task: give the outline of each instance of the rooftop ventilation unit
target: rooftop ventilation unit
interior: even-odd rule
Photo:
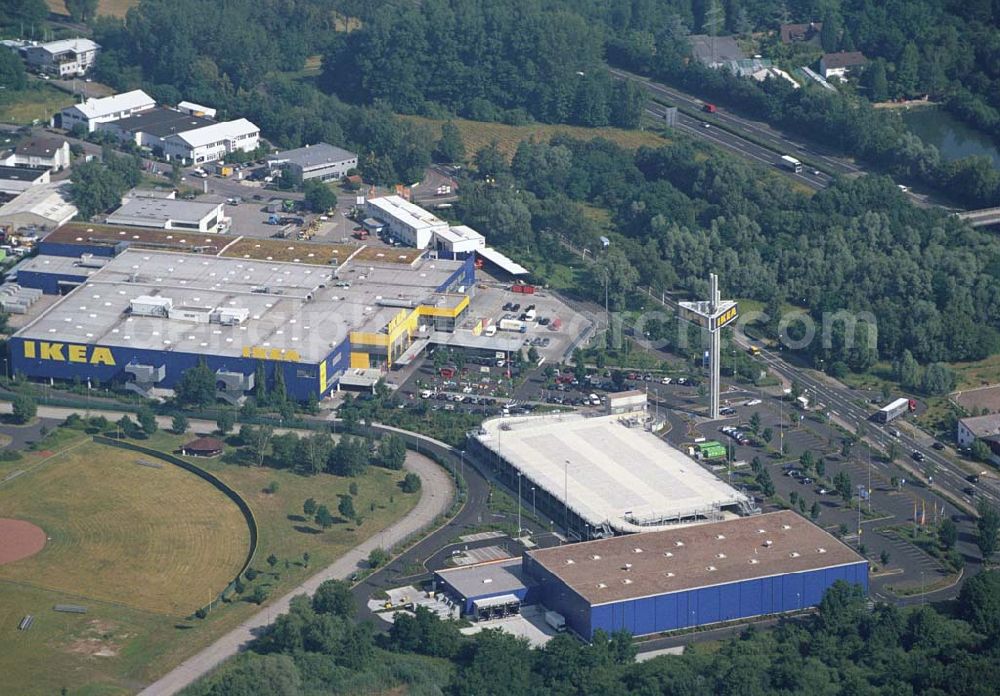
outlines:
[[[130,313],[136,316],[167,317],[174,304],[170,298],[164,297],[143,295],[130,300]]]
[[[792,558],[796,558],[800,556],[800,553],[795,551],[793,551],[789,553],[789,557]]]
[[[755,558],[751,558],[748,562],[752,565],[755,565],[759,563],[759,560]]]
[[[773,541],[771,540],[764,540],[766,541],[762,544],[766,547],[769,547],[773,545]]]

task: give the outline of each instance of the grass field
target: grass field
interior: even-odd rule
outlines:
[[[47,121],[53,114],[74,103],[74,97],[47,84],[37,84],[23,90],[0,93],[0,122],[19,124],[29,124],[36,120]]]
[[[105,15],[117,17],[124,17],[128,10],[132,7],[138,4],[139,0],[99,0],[97,14],[98,16]],[[62,15],[69,16],[63,0],[45,0],[51,12]]]
[[[249,503],[259,526],[259,544],[254,566],[260,573],[244,592],[216,605],[205,620],[186,619],[38,587],[0,580],[0,672],[5,678],[0,693],[53,694],[65,686],[72,695],[103,696],[132,693],[240,623],[260,608],[247,600],[259,584],[269,588],[271,598],[280,596],[363,540],[375,534],[409,511],[419,498],[417,494],[404,494],[397,488],[403,474],[374,468],[353,480],[325,474],[307,478],[290,472],[228,464],[218,460],[191,460],[229,484]],[[107,467],[107,449],[87,443],[62,456],[55,450],[84,440],[81,432],[62,428],[52,432],[35,452],[26,452],[23,461],[0,463],[0,479],[4,470],[26,470],[23,475],[0,486],[0,510],[7,514],[7,487],[43,479],[50,465],[75,457],[85,448],[98,447],[100,466]],[[325,532],[301,518],[303,501],[310,496],[336,513],[340,495],[348,493],[352,482],[356,484],[355,509],[364,518],[360,526],[341,521]],[[125,457],[124,476],[159,476],[168,469],[150,469],[134,464],[137,454],[111,449],[109,455]],[[139,444],[171,452],[194,435],[178,436],[160,432]],[[87,605],[87,615],[60,614],[50,610],[56,602]],[[36,623],[27,633],[16,631],[17,624],[27,612],[36,615]],[[275,494],[263,491],[272,481],[279,484]],[[272,553],[278,561],[273,568],[265,561]],[[204,604],[209,598],[191,598],[192,605]],[[310,554],[308,568],[302,563],[304,551]],[[147,525],[146,519],[135,530],[141,534]],[[144,506],[143,514],[161,514]],[[78,573],[74,580],[91,581]],[[48,548],[34,558],[44,558]]]
[[[219,491],[186,471],[164,463],[161,469],[138,465],[136,454],[84,441],[45,461],[0,488],[0,508],[5,516],[26,519],[42,527],[51,539],[38,555],[0,568],[0,579],[98,600],[123,604],[137,609],[176,616],[188,615],[221,589],[236,575],[248,550],[249,533],[239,509]]]
[[[571,126],[544,124],[535,124],[520,126],[512,126],[491,122],[481,122],[462,119],[453,119],[455,124],[461,133],[467,156],[471,157],[476,151],[496,140],[501,151],[510,157],[520,142],[533,137],[541,141],[546,141],[556,134],[565,134],[578,139],[587,140],[599,137],[609,140],[629,149],[636,149],[642,146],[658,147],[668,144],[669,140],[649,131],[619,129],[615,128],[588,128]],[[440,137],[440,129],[445,121],[413,116],[400,116],[404,119],[430,128],[436,137]]]

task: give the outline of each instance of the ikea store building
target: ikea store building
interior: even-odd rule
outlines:
[[[452,331],[467,311],[475,283],[474,260],[452,261],[430,258],[421,251],[301,243],[152,230],[68,226],[52,233],[40,245],[40,254],[25,260],[16,267],[17,284],[62,297],[15,333],[8,343],[12,372],[29,378],[76,380],[93,384],[120,383],[145,396],[175,386],[185,372],[203,360],[216,373],[217,396],[237,404],[253,386],[261,365],[269,383],[280,373],[291,399],[319,398],[350,382],[352,374],[390,368],[421,332]]]

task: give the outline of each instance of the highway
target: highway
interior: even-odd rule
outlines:
[[[787,380],[796,380],[817,401],[823,404],[828,413],[851,427],[862,425],[869,440],[885,452],[891,442],[895,442],[901,457],[910,458],[910,467],[924,473],[925,479],[930,471],[934,487],[942,490],[955,500],[961,500],[972,506],[974,501],[963,492],[970,485],[966,473],[954,462],[929,446],[928,438],[919,439],[892,424],[883,425],[869,421],[871,411],[867,405],[863,406],[857,403],[857,397],[848,388],[821,377],[815,376],[808,370],[796,368],[788,364],[772,351],[761,349],[760,357],[771,370]],[[985,480],[976,486],[977,495],[996,505],[1000,500],[997,492]],[[912,452],[920,452],[927,458],[921,463],[912,459]],[[873,461],[873,467],[886,468],[886,463]]]
[[[831,184],[835,176],[859,176],[866,171],[847,158],[835,155],[817,145],[801,143],[801,139],[781,131],[766,123],[749,119],[717,106],[714,113],[703,112],[705,101],[697,97],[629,72],[615,68],[608,69],[615,78],[631,80],[641,85],[652,98],[646,106],[646,114],[661,121],[666,108],[656,100],[694,112],[697,116],[678,112],[676,128],[694,137],[710,142],[734,154],[756,163],[776,167],[781,155],[790,155],[803,161],[803,172],[797,175],[781,167],[782,173],[817,191]],[[922,207],[950,207],[933,201],[927,193],[916,192],[907,187],[900,187],[913,204]]]
[[[695,138],[707,141],[738,156],[758,164],[777,169],[783,174],[815,190],[823,189],[831,183],[833,178],[823,172],[805,167],[801,173],[795,173],[778,165],[780,156],[772,150],[740,137],[720,128],[714,127],[709,123],[678,112],[675,127]],[[650,101],[646,108],[646,113],[657,120],[663,120],[666,107]]]
[[[718,107],[714,113],[707,113],[702,111],[705,101],[693,96],[635,74],[611,67],[610,71],[614,76],[635,81],[642,85],[652,97],[665,101],[673,105],[696,111],[703,114],[702,118],[690,120],[696,123],[707,123],[725,127],[746,138],[752,138],[767,146],[769,150],[775,153],[786,154],[810,160],[840,175],[855,175],[863,173],[862,169],[849,160],[818,151],[815,147],[808,146],[762,122],[750,120]]]

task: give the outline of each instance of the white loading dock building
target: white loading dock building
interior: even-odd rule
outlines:
[[[96,61],[96,57],[102,46],[89,39],[83,38],[75,38],[25,46],[22,50],[28,66],[42,72],[60,77],[82,76],[88,72]]]
[[[92,132],[101,124],[115,121],[155,107],[156,101],[142,90],[132,91],[103,98],[91,98],[82,103],[65,108],[60,113],[62,128],[69,130],[79,124],[84,126],[88,132]]]
[[[441,254],[450,258],[462,257],[477,252],[486,247],[486,241],[484,236],[475,230],[465,225],[449,226],[445,231],[436,232],[434,236],[434,247]]]
[[[122,206],[107,217],[107,224],[171,230],[195,230],[204,233],[217,232],[220,224],[224,221],[224,204],[216,203],[147,197],[140,196],[126,201]]]
[[[163,141],[163,150],[167,159],[177,159],[197,164],[224,159],[226,155],[237,151],[250,152],[258,148],[260,130],[256,125],[244,118],[216,123],[166,137]]]
[[[404,244],[419,249],[426,249],[431,243],[436,233],[447,233],[450,225],[428,211],[396,195],[367,199],[365,206],[366,214],[385,223],[390,235]]]
[[[346,176],[348,171],[356,168],[358,164],[357,154],[323,142],[277,153],[267,156],[267,164],[270,169],[287,168],[297,173],[303,181],[313,179],[322,181],[339,180]]]
[[[513,491],[520,491],[523,502],[535,506],[556,523],[564,524],[569,534],[583,539],[674,528],[678,525],[720,520],[737,512],[752,513],[753,501],[650,432],[636,419],[614,416],[586,417],[576,413],[563,415],[496,418],[484,422],[478,432],[470,436],[470,452],[482,462],[495,467],[497,474]]]

